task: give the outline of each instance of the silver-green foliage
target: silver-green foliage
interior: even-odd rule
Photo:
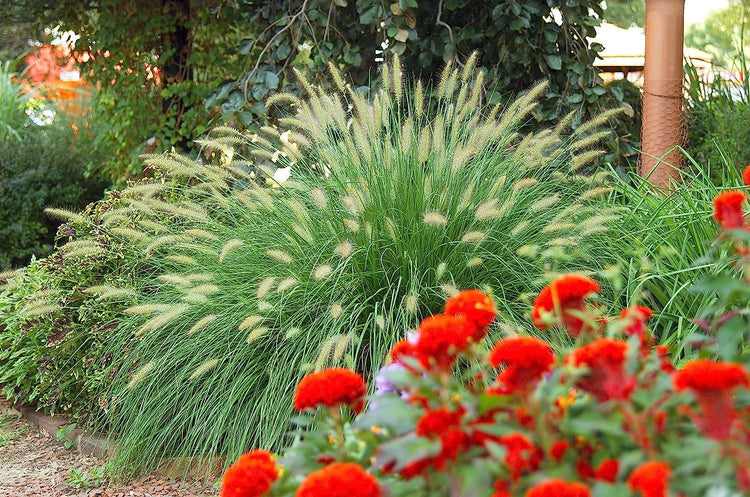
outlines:
[[[596,156],[587,137],[598,123],[582,126],[574,137],[564,135],[569,118],[554,129],[523,137],[516,131],[533,110],[545,85],[539,85],[507,107],[486,108],[482,102],[482,73],[472,72],[471,59],[461,71],[447,68],[432,98],[427,98],[421,84],[405,89],[397,60],[384,71],[385,88],[368,98],[351,90],[333,68],[333,78],[342,93],[327,96],[302,79],[309,96],[303,102],[290,95],[273,96],[268,105],[290,105],[290,116],[250,137],[224,127],[203,143],[221,159],[216,165],[201,165],[175,155],[149,157],[146,162],[186,179],[180,193],[188,199],[175,204],[166,201],[176,187],[163,184],[123,192],[123,210],[109,213],[112,230],[138,245],[160,270],[150,291],[133,298],[112,289],[96,289],[100,294],[133,300],[110,343],[110,353],[119,359],[110,400],[110,421],[119,438],[121,460],[148,467],[165,457],[226,455],[230,461],[250,446],[278,447],[284,439],[294,386],[304,372],[332,365],[347,365],[369,374],[380,368],[391,345],[426,315],[438,310],[446,296],[464,288],[479,287],[494,293],[505,321],[513,322],[526,311],[518,297],[542,286],[545,272],[597,269],[603,262],[592,250],[616,212],[603,209],[597,197],[609,193],[601,178],[579,176],[575,172]],[[291,167],[291,180],[274,182],[274,169]],[[156,212],[173,216],[174,223],[154,223],[149,217]],[[238,145],[253,150],[247,157],[239,157]],[[84,245],[71,250],[94,250]]]

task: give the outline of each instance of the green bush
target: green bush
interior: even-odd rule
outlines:
[[[0,230],[0,269],[27,264],[32,255],[42,257],[50,253],[53,247],[54,235],[59,223],[46,217],[43,211],[47,206],[66,206],[79,210],[100,197],[106,184],[94,175],[86,178],[85,173],[96,160],[88,146],[88,138],[77,136],[65,116],[60,113],[55,122],[46,126],[31,125],[22,129],[18,139],[12,138],[0,139],[0,216],[3,220]]]
[[[385,87],[371,98],[344,89],[340,74],[333,72],[342,95],[326,96],[301,79],[310,96],[303,103],[290,95],[276,95],[267,105],[290,103],[296,114],[262,130],[263,134],[246,136],[227,128],[203,143],[207,155],[216,157],[219,164],[200,164],[175,155],[149,157],[146,162],[185,180],[179,183],[124,190],[125,205],[108,213],[111,230],[143,249],[150,270],[136,275],[142,282],[119,326],[108,334],[106,355],[113,357],[113,383],[106,399],[111,409],[106,419],[119,440],[119,463],[150,467],[166,457],[225,455],[235,457],[252,444],[280,447],[287,427],[291,388],[304,372],[342,363],[368,374],[378,371],[391,345],[459,288],[490,288],[498,298],[504,321],[510,326],[525,313],[524,296],[545,283],[545,273],[602,267],[612,256],[602,236],[621,208],[609,209],[597,199],[611,190],[598,184],[604,177],[579,176],[573,173],[597,156],[595,122],[581,127],[571,136],[562,135],[569,119],[552,129],[524,137],[515,131],[534,109],[543,84],[507,107],[486,108],[482,103],[482,72],[472,73],[471,60],[463,70],[446,70],[432,100],[421,87],[404,89],[398,64],[384,70]],[[241,157],[234,146],[249,146],[252,156]],[[159,212],[172,214],[170,222],[152,220]],[[290,167],[290,181],[272,180]],[[118,295],[119,288],[97,288],[99,293]],[[166,202],[174,195],[187,197],[182,203]]]

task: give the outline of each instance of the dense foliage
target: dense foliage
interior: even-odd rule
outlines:
[[[378,67],[385,58],[399,53],[407,70],[429,80],[436,78],[445,62],[465,58],[475,50],[482,50],[478,65],[486,69],[490,102],[504,101],[543,78],[551,81],[530,121],[543,126],[554,122],[571,110],[577,110],[574,126],[611,105],[600,98],[623,102],[623,93],[604,88],[592,65],[600,46],[587,43],[603,13],[599,0],[555,0],[471,2],[467,0],[381,2],[377,0],[297,0],[291,3],[265,0],[168,0],[164,2],[101,0],[55,2],[10,0],[0,6],[0,19],[34,24],[38,30],[59,24],[82,35],[76,46],[82,73],[101,90],[96,106],[105,134],[100,143],[111,154],[110,173],[115,181],[141,172],[138,153],[186,148],[212,123],[222,122],[245,128],[268,118],[263,99],[280,88],[300,94],[301,89],[292,74],[295,68],[314,81],[329,62],[347,73],[356,87],[378,86]]]
[[[750,379],[747,369],[748,355],[742,353],[747,328],[732,327],[733,342],[705,348],[706,358],[689,361],[676,371],[665,348],[655,347],[647,325],[652,311],[642,306],[628,307],[616,316],[604,316],[584,301],[599,291],[598,283],[582,275],[562,275],[541,291],[533,303],[534,326],[543,330],[557,326],[577,339],[573,347],[526,336],[505,336],[489,348],[484,339],[494,315],[492,301],[480,292],[466,291],[447,301],[443,313],[424,319],[414,335],[398,343],[391,351],[392,363],[381,371],[367,411],[358,417],[365,389],[362,378],[347,369],[328,369],[306,376],[295,389],[295,409],[304,413],[318,413],[317,418],[300,417],[297,422],[303,427],[291,448],[277,460],[260,449],[243,455],[224,475],[221,497],[439,496],[548,497],[707,495],[716,494],[738,496],[749,491]],[[743,193],[729,192],[717,198],[716,216],[726,228],[741,228]],[[747,244],[738,240],[738,252],[746,257]]]
[[[77,130],[74,123],[63,110],[48,106],[40,93],[34,90],[22,95],[22,86],[10,70],[10,64],[6,62],[0,70],[0,215],[3,220],[0,230],[0,270],[25,265],[33,255],[44,257],[52,251],[55,233],[60,222],[45,217],[44,208],[51,205],[65,205],[78,210],[100,197],[105,185],[96,175],[98,156],[90,149],[92,138],[89,133]],[[34,120],[50,119],[46,124],[37,124]],[[86,174],[95,171],[91,178]]]

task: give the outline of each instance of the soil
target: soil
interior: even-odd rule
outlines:
[[[166,480],[153,477],[127,483],[107,481],[103,461],[76,453],[68,449],[52,435],[35,428],[20,416],[18,412],[0,403],[0,497],[66,497],[70,496],[135,497],[167,496],[184,497],[216,496],[217,490],[197,481]]]

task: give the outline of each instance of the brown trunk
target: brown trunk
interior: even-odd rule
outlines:
[[[162,0],[163,9],[175,19],[174,29],[166,35],[164,48],[169,55],[163,62],[163,84],[165,88],[170,85],[192,79],[193,74],[189,59],[192,47],[191,33],[187,26],[190,19],[190,0]],[[186,110],[186,105],[181,95],[173,94],[162,101],[162,111],[165,116],[174,118],[174,127],[176,137],[180,136],[179,130],[183,115]],[[187,147],[187,139],[183,137],[177,144],[181,149]]]
[[[679,168],[681,164],[681,155],[679,150],[669,150],[681,144],[682,134],[683,74],[684,0],[646,0],[646,27],[642,135],[642,152],[639,173],[644,177],[648,177],[655,186],[666,189],[673,182],[679,179]]]

